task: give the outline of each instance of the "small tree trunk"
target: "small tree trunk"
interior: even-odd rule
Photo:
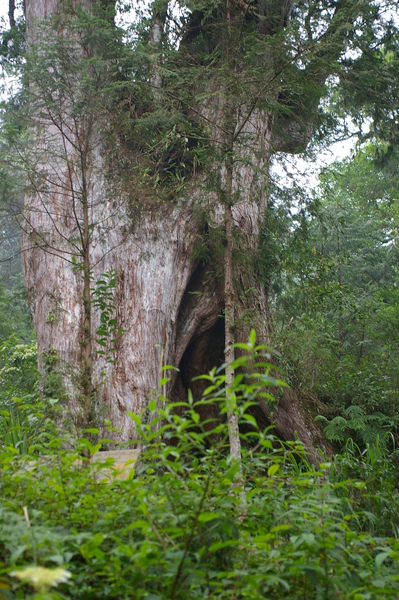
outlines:
[[[224,259],[224,291],[225,313],[225,348],[224,352],[226,367],[226,396],[230,454],[237,462],[241,463],[241,444],[239,432],[236,397],[232,389],[235,373],[232,364],[235,358],[234,342],[235,300],[233,269],[233,221],[232,206],[233,202],[234,136],[234,128],[232,117],[232,98],[228,98],[225,107],[226,112],[225,119],[227,130],[231,132],[226,145],[226,154],[225,165],[226,173],[224,207],[225,246]],[[227,38],[227,46],[226,51],[227,61],[230,61],[231,39],[231,13],[230,0],[226,0]],[[241,466],[239,476],[242,483]]]
[[[164,2],[164,6],[153,14],[153,18],[149,43],[154,49],[156,53],[160,54],[161,48],[162,37],[164,29],[167,12],[167,2]],[[162,77],[160,71],[159,57],[156,57],[153,65],[151,83],[153,90],[153,96],[156,103],[160,103],[162,98],[161,87],[162,89]]]
[[[9,0],[9,13],[8,11],[9,16],[9,20],[10,26],[11,28],[15,26],[16,22],[15,21],[15,0]]]
[[[225,234],[226,238],[224,256],[224,287],[225,309],[225,348],[226,378],[226,393],[228,425],[230,449],[231,456],[238,461],[241,461],[241,444],[239,435],[238,416],[236,410],[236,398],[234,392],[231,391],[235,375],[233,367],[231,366],[235,359],[234,342],[234,303],[233,256],[233,226],[232,203],[233,167],[233,160],[232,151],[230,147],[226,161],[226,185],[224,215],[225,225]]]
[[[92,344],[92,320],[91,315],[92,309],[91,286],[91,273],[89,253],[89,246],[84,248],[83,265],[83,315],[84,313],[83,330],[82,359],[82,391],[84,399],[84,421],[83,425],[87,427],[91,425],[92,417],[93,367]]]
[[[85,127],[83,126],[84,135],[83,139],[79,140],[81,176],[82,180],[82,201],[83,223],[82,238],[81,242],[82,246],[83,264],[83,335],[82,358],[82,372],[83,378],[82,385],[82,389],[84,400],[84,426],[88,428],[92,423],[93,381],[93,352],[92,307],[91,286],[92,270],[90,250],[90,240],[91,236],[90,229],[89,199],[88,188],[88,157],[90,150],[92,127],[91,118]]]

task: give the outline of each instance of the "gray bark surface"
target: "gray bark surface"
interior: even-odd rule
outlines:
[[[92,149],[92,169],[88,175],[92,222],[101,223],[90,246],[90,260],[96,280],[106,270],[114,269],[118,275],[115,295],[117,324],[123,331],[114,364],[106,364],[104,358],[93,351],[93,385],[102,407],[100,417],[110,419],[113,427],[120,428],[119,439],[128,440],[134,437],[134,424],[127,411],[138,413],[146,408],[151,393],[158,388],[162,363],[180,367],[180,374],[174,374],[164,393],[173,400],[184,398],[187,387],[191,386],[196,394],[201,393],[201,384],[192,382],[192,377],[208,370],[223,359],[224,327],[221,315],[224,308],[223,284],[212,269],[195,258],[198,230],[193,209],[198,195],[202,194],[200,176],[193,177],[190,194],[173,205],[141,214],[133,223],[128,219],[125,198],[111,196],[104,177],[101,150]],[[71,214],[68,175],[64,167],[50,158],[46,167],[64,181],[62,191],[50,185],[46,195],[31,193],[25,198],[25,222],[23,266],[37,336],[39,357],[53,349],[68,368],[78,369],[81,360],[82,326],[84,321],[82,277],[65,258],[66,242],[76,224]],[[256,247],[262,214],[267,206],[267,198],[259,194],[260,183],[254,169],[242,160],[233,170],[233,191],[239,188],[245,192],[231,210],[234,228],[241,230],[243,250]],[[275,420],[277,431],[286,440],[298,435],[313,454],[320,435],[292,391],[282,398]],[[266,294],[252,274],[235,271],[234,278],[239,291],[245,292],[255,287],[257,291],[250,296],[238,293],[234,310],[236,319],[249,308],[253,309],[251,326],[257,327],[259,341],[268,342],[271,327]],[[257,113],[246,123],[244,133],[257,145],[242,152],[259,153],[259,162],[267,164],[274,147],[272,124],[267,115]],[[34,21],[49,17],[57,8],[59,0],[26,0],[27,35],[32,35]],[[66,376],[69,408],[72,415],[79,413],[78,400],[73,393],[73,376]],[[236,341],[246,341],[250,326],[244,324],[236,335]],[[61,133],[46,123],[54,142],[62,145]],[[101,146],[101,121],[95,127],[93,143]],[[269,417],[268,408],[260,406],[260,420],[266,424]],[[92,337],[99,325],[99,314],[92,314]],[[58,237],[52,245],[49,231]],[[217,222],[221,207],[214,210]],[[54,234],[55,223],[59,232]]]

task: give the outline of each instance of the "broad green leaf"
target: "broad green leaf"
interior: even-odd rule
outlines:
[[[204,512],[199,515],[198,520],[200,522],[204,522],[204,523],[220,518],[220,514],[219,513],[209,512]]]
[[[277,473],[277,472],[280,468],[280,465],[276,464],[274,464],[269,467],[267,473],[268,471],[268,476],[270,477]]]

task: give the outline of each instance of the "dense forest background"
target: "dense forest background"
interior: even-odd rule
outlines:
[[[9,0],[9,20],[2,23],[0,56],[3,82],[0,137],[0,598],[127,598],[155,600],[166,598],[339,598],[366,599],[398,597],[399,325],[398,16],[395,2],[190,2],[173,5],[158,0],[147,7],[100,1],[66,8],[80,52],[63,39],[64,15],[31,38],[27,52],[24,6]],[[195,242],[185,254],[191,270],[175,329],[181,335],[198,314],[192,336],[181,351],[177,364],[169,366],[161,352],[149,369],[160,381],[142,403],[116,423],[107,412],[125,340],[135,339],[123,320],[121,273],[96,264],[95,243],[113,233],[116,203],[104,194],[88,200],[75,181],[87,177],[108,185],[128,215],[131,239],[140,244],[138,229],[150,236],[152,221],[166,223],[186,204],[195,216]],[[82,198],[73,235],[47,236],[29,215],[31,198],[48,192],[57,184],[39,164],[50,162],[70,168],[70,189]],[[81,306],[70,338],[73,349],[61,367],[58,341],[65,338],[64,310],[51,302],[40,317],[28,267],[39,272],[40,252],[60,261],[73,284],[69,293]],[[302,186],[296,171],[280,176],[291,155],[300,155],[309,164],[328,146],[347,137],[356,140],[351,155],[321,168],[315,187]],[[90,458],[100,450],[119,446],[140,445],[142,455],[129,479],[105,484]],[[106,151],[81,152],[79,168],[70,151],[48,158],[54,138],[30,137],[35,126],[48,123],[50,114],[62,133],[68,125],[76,140],[105,146]],[[247,108],[250,103],[267,113],[268,149],[261,155]],[[301,410],[316,433],[310,445],[299,437],[286,403]],[[244,212],[252,203],[240,188],[237,163],[262,199],[254,212]],[[259,216],[256,244],[245,239],[247,214]],[[111,126],[104,140],[92,124],[93,114]],[[124,258],[125,237],[102,253]],[[267,69],[274,70],[272,92],[263,90]],[[163,240],[155,236],[142,249],[143,255]],[[278,406],[287,411],[287,420],[279,430]],[[86,214],[103,210],[101,217],[85,222]],[[79,418],[66,418],[81,403]],[[135,7],[136,20],[126,26],[126,20]],[[29,299],[22,272],[21,254],[28,283]],[[235,212],[243,203],[242,226]],[[9,95],[9,80],[15,81],[15,94]],[[245,58],[236,58],[234,42]],[[53,332],[61,321],[63,334]]]

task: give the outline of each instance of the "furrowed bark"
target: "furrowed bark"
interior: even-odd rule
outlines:
[[[164,363],[178,366],[181,372],[173,375],[164,392],[173,400],[184,398],[188,387],[193,387],[197,396],[201,393],[200,383],[192,383],[193,377],[209,370],[216,364],[234,360],[234,341],[247,341],[250,327],[256,326],[259,342],[268,342],[271,325],[266,290],[259,282],[257,273],[233,264],[233,241],[238,233],[242,246],[241,251],[249,255],[257,249],[260,229],[267,205],[267,166],[272,153],[284,148],[270,114],[258,108],[255,100],[252,108],[234,131],[248,141],[240,147],[238,138],[229,144],[225,160],[220,160],[220,173],[225,186],[225,198],[215,206],[215,193],[206,196],[201,186],[204,175],[193,171],[185,196],[167,206],[154,204],[150,211],[142,210],[133,215],[122,193],[115,193],[106,179],[106,149],[101,133],[105,125],[102,115],[94,115],[93,131],[90,137],[90,169],[85,169],[81,213],[76,217],[70,208],[73,178],[57,160],[49,158],[43,172],[52,174],[52,182],[43,193],[33,187],[25,199],[24,270],[37,335],[39,356],[54,349],[62,361],[72,369],[86,368],[87,384],[83,393],[87,410],[93,409],[92,399],[101,410],[97,421],[107,418],[121,431],[114,436],[124,441],[134,439],[134,423],[126,413],[145,411],[152,391],[157,390],[162,353]],[[94,279],[113,268],[118,275],[115,297],[117,324],[124,332],[111,365],[93,347],[94,334],[99,325],[99,316],[91,307],[90,276]],[[200,230],[194,209],[200,201],[209,204],[217,215],[209,218],[208,228],[224,225],[226,237],[224,256],[224,283],[211,266],[198,259],[196,249]],[[278,433],[287,440],[299,436],[314,456],[320,435],[293,394],[282,397],[274,419]],[[57,0],[26,0],[28,40],[34,38],[34,21],[52,16],[60,5]],[[207,124],[215,143],[223,141],[218,123],[226,121],[225,104],[196,108],[209,117]],[[83,276],[71,267],[71,246],[82,223],[82,245]],[[237,422],[231,418],[231,453],[239,460],[239,435]],[[67,385],[67,406],[73,418],[78,408],[72,380]],[[163,27],[162,16],[155,15],[152,42],[158,45]],[[49,119],[42,125],[51,131],[54,144],[62,143],[62,134]],[[155,103],[162,102],[161,80],[155,69],[153,83]],[[259,404],[257,418],[262,425],[269,423],[270,409]],[[228,370],[226,385],[230,386],[235,373]],[[75,155],[71,145],[67,146],[66,155]],[[309,138],[310,132],[297,134]]]

